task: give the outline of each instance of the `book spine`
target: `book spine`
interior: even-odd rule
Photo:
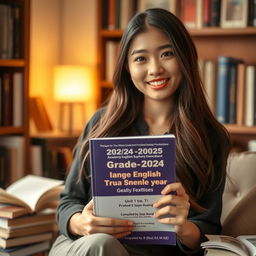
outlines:
[[[21,7],[17,5],[15,5],[12,10],[13,14],[13,58],[17,59],[22,58],[22,26],[21,11]]]
[[[93,178],[91,182],[92,190],[92,194],[93,196],[97,194],[96,193],[97,174],[95,171],[94,174]],[[94,144],[92,140],[89,140],[89,144],[90,152],[91,155],[95,155]],[[94,214],[98,213],[99,211],[98,207],[98,203],[97,200],[94,200],[93,203],[93,210]],[[90,160],[90,165],[91,171],[95,170],[95,165],[93,159]]]
[[[4,73],[3,76],[3,116],[3,125],[6,126],[10,126],[12,125],[13,117],[13,108],[12,110],[13,94],[12,77],[10,73]]]
[[[216,108],[217,106],[216,112],[217,118],[219,122],[224,123],[228,123],[229,121],[229,109],[230,99],[229,95],[230,85],[230,64],[229,60],[225,57],[221,55],[218,59],[218,68],[217,89],[217,101]]]
[[[254,124],[254,116],[255,94],[255,66],[251,65],[248,65],[246,69],[246,98],[245,103],[246,101],[245,112],[245,125],[248,126],[253,126]]]
[[[203,8],[202,6],[203,12],[203,27],[208,27],[210,26],[211,12],[211,0],[203,0]]]
[[[115,10],[115,29],[120,29],[120,25],[121,13],[121,0],[114,0],[116,1]]]
[[[191,29],[196,28],[196,4],[195,0],[181,0],[180,10],[181,14],[181,19],[186,27]]]
[[[256,0],[254,0],[253,11],[254,9],[253,14],[253,18],[252,25],[255,26],[256,26]]]
[[[0,44],[0,59],[5,59],[9,58],[8,52],[9,54],[8,46],[9,32],[9,18],[10,6],[5,4],[0,4],[0,39],[1,37]]]
[[[107,0],[103,1],[102,2],[102,13],[103,17],[102,22],[102,28],[107,29],[108,29],[108,24],[109,10],[108,12],[109,1]]]
[[[215,114],[216,102],[216,64],[214,61],[210,60],[206,60],[205,62],[204,75],[205,73],[204,83],[207,96],[207,100],[211,110],[213,114]]]
[[[0,127],[3,126],[3,80],[1,72],[0,75]]]
[[[120,27],[121,29],[125,29],[130,19],[133,15],[135,13],[136,5],[134,0],[126,1],[128,0],[121,0],[120,19]]]
[[[203,0],[197,0],[196,3],[196,18],[195,16],[196,22],[196,28],[202,28],[203,26],[204,13],[203,13],[205,10],[205,6],[203,9]]]
[[[9,154],[7,147],[3,146],[0,146],[0,178],[1,176],[0,182],[0,186],[1,188],[5,188],[9,185],[10,181],[10,172],[6,171],[9,169],[10,160],[9,157],[8,153]]]
[[[236,110],[237,100],[236,102],[237,96],[237,65],[233,63],[232,64],[230,67],[230,90],[229,94],[230,96],[229,113],[229,123],[231,124],[235,124],[236,122]]]
[[[241,125],[240,126],[244,125],[245,107],[245,75],[246,65],[242,63],[238,65],[238,75],[237,82],[238,80],[237,87],[237,125]]]
[[[108,8],[109,6],[108,13],[109,11],[108,18],[108,28],[109,30],[113,30],[115,29],[116,17],[116,4],[115,0],[109,0],[109,4]]]
[[[219,26],[220,24],[220,0],[211,0],[211,12],[210,25],[213,26]]]
[[[23,96],[23,74],[20,72],[15,72],[13,75],[13,126],[20,127],[18,126],[22,126],[23,122],[23,100],[22,102]]]
[[[106,46],[106,60],[105,75],[105,79],[108,81],[112,81],[113,73],[114,75],[115,61],[118,44],[117,42],[111,41],[107,41]]]

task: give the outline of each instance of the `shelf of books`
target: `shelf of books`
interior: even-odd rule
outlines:
[[[30,5],[30,0],[9,0],[11,1],[0,0],[0,89],[0,173],[1,179],[0,186],[4,188],[11,183],[22,177],[28,169],[28,154],[29,150],[28,139],[28,84],[29,60],[29,27]]]
[[[111,92],[111,81],[114,70],[116,54],[123,31],[130,17],[138,11],[153,7],[160,7],[165,8],[171,11],[180,18],[188,29],[198,50],[199,62],[202,78],[209,104],[217,119],[225,125],[231,134],[232,139],[234,143],[239,150],[247,150],[248,142],[255,139],[256,133],[256,98],[255,94],[256,86],[255,72],[256,64],[255,46],[256,38],[256,12],[254,12],[256,5],[255,1],[240,1],[237,6],[233,6],[230,1],[230,6],[226,6],[228,1],[193,1],[189,0],[171,1],[150,1],[145,0],[131,1],[131,6],[127,7],[125,0],[116,1],[112,0],[105,1],[98,0],[98,54],[99,70],[98,74],[99,94],[99,106],[106,101]]]

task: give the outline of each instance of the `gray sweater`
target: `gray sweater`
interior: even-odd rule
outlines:
[[[68,224],[72,215],[78,212],[82,212],[83,208],[92,198],[90,181],[83,176],[79,181],[79,172],[81,164],[81,160],[79,154],[82,142],[90,130],[100,117],[102,110],[97,112],[88,123],[79,139],[73,161],[65,183],[65,189],[61,194],[60,203],[57,210],[57,219],[60,231],[63,234],[71,239],[77,239],[78,237],[71,235],[68,230]],[[220,233],[221,229],[220,219],[222,206],[222,196],[224,184],[216,188],[205,193],[198,203],[203,207],[207,209],[205,212],[201,213],[196,212],[191,209],[189,213],[189,220],[198,226],[201,231],[203,240],[204,234],[216,234]],[[219,155],[219,151],[220,143],[216,144],[217,141],[213,133],[213,137],[212,144],[212,149],[214,153],[214,159],[216,175],[216,184],[218,184],[220,180],[220,169],[222,165]],[[131,130],[132,135],[148,135],[148,127],[142,117],[138,117],[132,126]],[[85,170],[89,176],[90,170],[89,163],[86,163]],[[183,251],[184,247],[178,242],[178,247]],[[209,131],[210,135],[213,132]]]

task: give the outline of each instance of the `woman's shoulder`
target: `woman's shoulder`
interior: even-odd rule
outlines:
[[[93,123],[93,125],[98,122],[104,112],[105,112],[106,108],[107,107],[103,107],[99,109],[92,115],[92,116],[88,123],[89,125],[89,123]]]

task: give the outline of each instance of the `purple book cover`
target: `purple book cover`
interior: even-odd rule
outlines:
[[[91,162],[92,178],[92,191],[94,202],[94,213],[98,216],[129,219],[134,222],[135,226],[131,234],[119,240],[125,243],[140,244],[159,244],[172,245],[176,244],[176,236],[172,225],[165,224],[161,224],[152,216],[156,210],[152,205],[161,197],[161,190],[168,184],[176,181],[175,156],[175,137],[172,135],[164,135],[162,136],[113,137],[111,138],[94,138],[89,140]]]

